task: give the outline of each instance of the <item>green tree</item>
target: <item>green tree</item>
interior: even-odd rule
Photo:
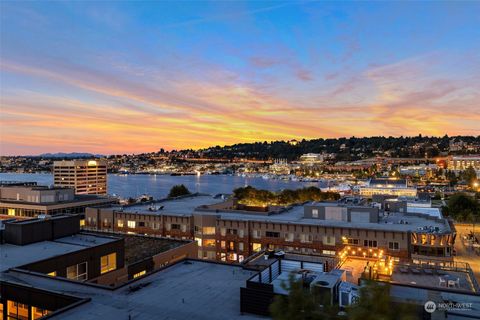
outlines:
[[[172,187],[169,193],[168,197],[171,198],[177,197],[185,195],[191,194],[191,193],[185,185],[181,184],[182,185],[176,185]]]
[[[457,193],[449,197],[448,201],[447,206],[443,208],[443,213],[448,216],[460,221],[467,221],[472,215],[474,218],[478,218],[480,206],[474,197],[472,197],[464,193]]]
[[[379,283],[374,281],[370,281],[359,289],[360,295],[359,301],[355,304],[353,304],[347,308],[348,320],[376,320],[380,319],[385,320],[395,319],[406,320],[410,320],[417,319],[414,306],[409,304],[402,304],[396,303],[393,305],[390,293],[390,285],[385,283]]]
[[[330,306],[329,301],[326,304],[321,297],[312,293],[309,287],[305,288],[301,280],[296,280],[291,274],[288,283],[282,283],[281,286],[289,292],[288,296],[280,295],[276,296],[273,303],[270,306],[271,317],[276,320],[321,320],[338,319],[338,306]]]

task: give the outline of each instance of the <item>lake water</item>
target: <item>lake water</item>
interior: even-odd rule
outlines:
[[[167,195],[171,187],[178,184],[183,184],[192,192],[196,192],[212,194],[225,193],[231,193],[233,189],[249,185],[258,188],[273,191],[278,191],[284,189],[295,189],[310,186],[325,187],[325,183],[319,182],[309,182],[289,181],[274,179],[264,179],[261,177],[246,177],[227,175],[178,176],[160,175],[121,175],[109,174],[107,180],[109,194],[115,194],[124,198],[131,197],[136,197],[142,194],[148,194],[152,196],[156,199],[163,198]],[[5,181],[31,181],[36,182],[40,185],[53,185],[53,175],[40,173],[36,174],[6,173],[0,173],[0,180]]]

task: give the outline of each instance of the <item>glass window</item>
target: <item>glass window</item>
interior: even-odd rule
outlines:
[[[261,251],[262,247],[260,243],[252,243],[252,249],[254,252],[258,252]]]
[[[144,275],[146,274],[146,270],[143,270],[133,275],[133,277],[134,279]]]
[[[83,280],[87,280],[88,277],[87,272],[87,262],[85,262],[67,267],[67,278],[69,279],[82,281]]]
[[[216,227],[203,227],[203,234],[206,235],[214,235],[216,233],[215,228]]]
[[[116,253],[112,253],[108,255],[106,255],[101,257],[101,274],[111,271],[116,269]]]
[[[312,209],[312,217],[314,218],[318,218],[318,209]]]
[[[136,224],[136,223],[137,222],[128,220],[127,223],[128,228],[135,228]]]

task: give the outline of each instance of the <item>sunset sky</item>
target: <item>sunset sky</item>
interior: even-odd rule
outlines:
[[[35,2],[1,1],[0,6],[0,109],[0,155],[30,155],[49,152],[137,153],[168,149],[195,148],[254,141],[327,137],[387,135],[480,135],[480,2],[317,2],[173,2],[131,2],[117,1]]]

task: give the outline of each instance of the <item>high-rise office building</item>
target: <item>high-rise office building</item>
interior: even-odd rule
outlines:
[[[72,160],[70,161],[55,161],[53,169],[55,186],[70,187],[75,188],[75,194],[98,194],[102,195],[107,194],[107,165],[105,160]]]

